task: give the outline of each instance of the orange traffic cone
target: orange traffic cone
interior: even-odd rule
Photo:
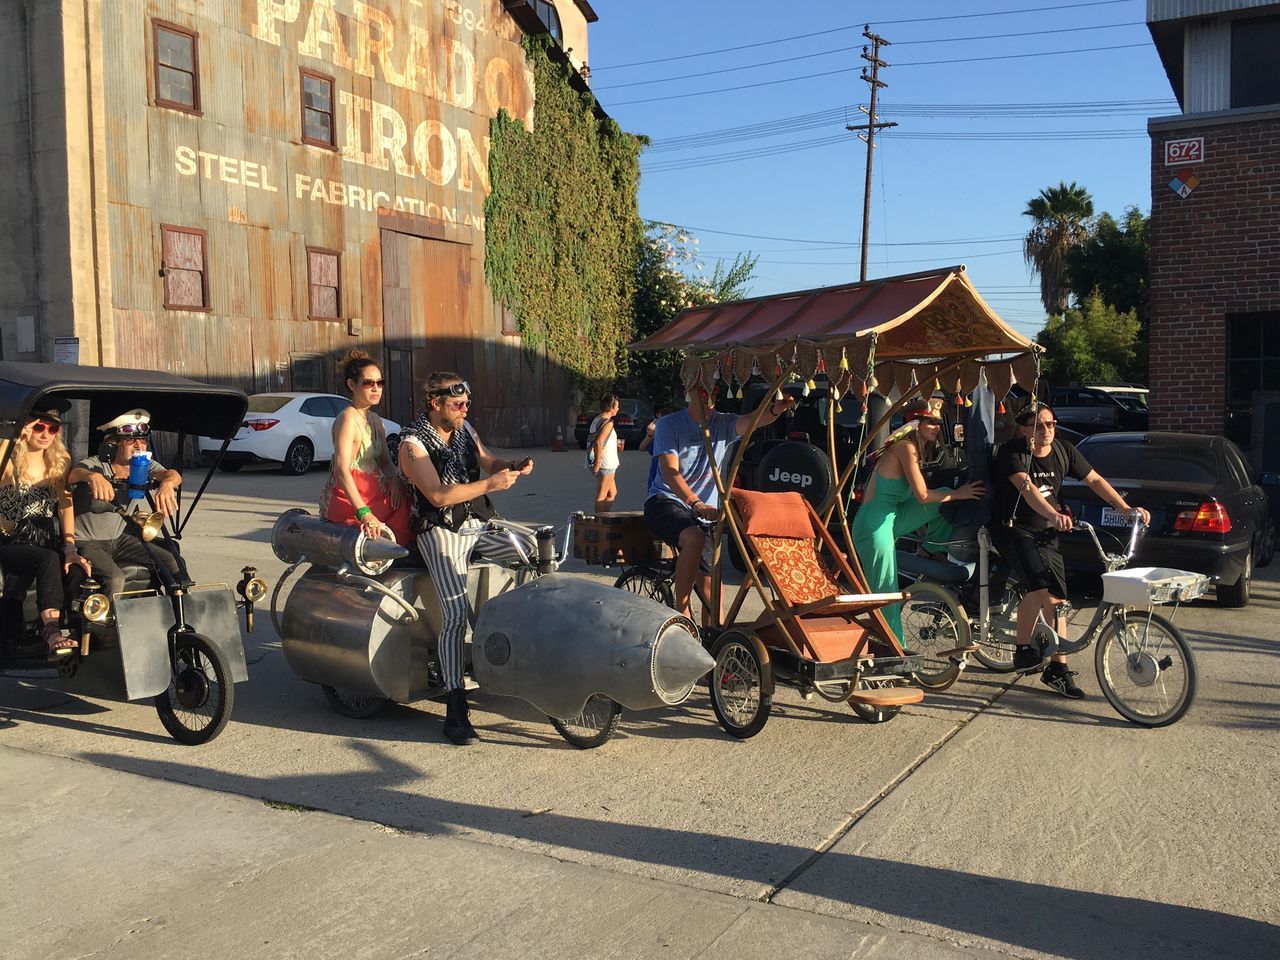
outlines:
[[[566,447],[562,427],[557,424],[554,438],[550,449],[553,452],[566,452]]]

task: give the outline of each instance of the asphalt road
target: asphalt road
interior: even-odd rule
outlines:
[[[1085,701],[1054,697],[1032,677],[1015,682],[974,669],[959,684],[879,726],[862,723],[847,709],[779,690],[773,716],[759,737],[740,743],[721,732],[701,689],[681,708],[625,716],[617,737],[593,752],[572,750],[527,704],[478,693],[473,718],[485,742],[465,751],[442,742],[438,702],[395,706],[366,721],[332,714],[317,688],[292,676],[264,610],[246,644],[251,681],[238,687],[233,721],[219,739],[201,748],[182,748],[165,735],[151,706],[71,698],[53,682],[0,680],[0,745],[121,771],[330,812],[425,835],[461,838],[684,887],[849,920],[966,949],[993,949],[1014,955],[1086,958],[1280,956],[1280,899],[1277,895],[1280,729],[1280,584],[1271,568],[1261,572],[1250,608],[1231,612],[1201,600],[1176,616],[1197,654],[1201,676],[1198,700],[1183,721],[1164,730],[1140,730],[1115,715],[1099,692],[1088,652],[1075,657]],[[325,474],[291,478],[257,468],[216,476],[183,545],[197,578],[236,581],[241,565],[252,561],[271,584],[283,569],[268,547],[270,523],[286,507],[313,507]],[[535,452],[535,473],[498,499],[511,518],[551,523],[590,505],[593,490],[578,450]],[[639,509],[648,456],[627,450],[620,473],[621,509]],[[608,575],[570,564],[570,573]]]

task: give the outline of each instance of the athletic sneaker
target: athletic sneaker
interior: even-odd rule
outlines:
[[[1074,681],[1077,672],[1068,670],[1065,664],[1052,661],[1042,674],[1041,682],[1068,698],[1075,699],[1082,699],[1085,695]]]
[[[1016,645],[1013,663],[1015,671],[1025,673],[1040,669],[1044,658],[1029,645]]]

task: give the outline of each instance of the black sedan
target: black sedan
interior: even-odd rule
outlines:
[[[1077,449],[1117,489],[1131,506],[1147,508],[1152,523],[1131,565],[1171,567],[1206,574],[1215,579],[1218,604],[1237,608],[1248,604],[1253,568],[1268,565],[1275,551],[1275,523],[1266,494],[1238,448],[1225,438],[1190,434],[1151,432],[1097,434],[1080,442]],[[1100,531],[1115,530],[1108,548],[1121,546],[1128,522],[1124,515],[1101,502],[1085,484],[1069,479],[1063,486],[1061,500],[1074,516],[1094,524]],[[1069,569],[1095,571],[1101,568],[1093,544],[1085,535],[1063,535],[1061,548]]]

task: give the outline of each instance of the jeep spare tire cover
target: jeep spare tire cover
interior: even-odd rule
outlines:
[[[799,492],[816,509],[824,503],[833,485],[833,474],[829,459],[825,453],[813,445],[799,441],[786,441],[773,447],[762,457],[756,472],[756,486],[760,491],[769,492],[792,491]]]

